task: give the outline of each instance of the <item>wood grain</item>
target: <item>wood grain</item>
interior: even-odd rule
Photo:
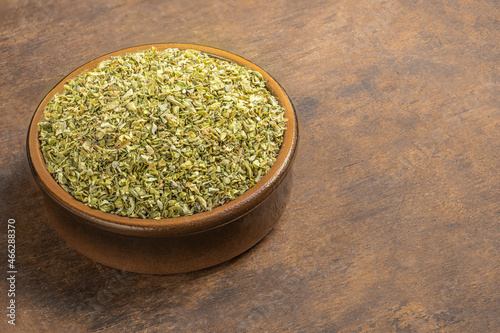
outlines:
[[[499,10],[497,1],[478,0],[438,1],[381,0],[285,1],[96,1],[0,1],[0,203],[2,240],[0,251],[6,258],[7,218],[17,219],[17,324],[15,328],[0,318],[1,332],[83,332],[87,331],[124,332],[493,332],[500,332],[499,261],[500,180],[499,95]],[[244,57],[265,69],[285,88],[296,108],[301,124],[301,141],[294,171],[294,186],[288,207],[275,228],[262,242],[236,259],[208,270],[166,277],[126,273],[97,264],[70,249],[51,228],[40,193],[29,172],[25,152],[26,128],[40,100],[61,78],[88,60],[121,48],[153,42],[188,42],[216,47]],[[2,278],[1,304],[6,307],[6,280]]]

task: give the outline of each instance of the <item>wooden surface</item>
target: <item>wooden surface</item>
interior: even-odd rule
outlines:
[[[440,0],[436,1],[385,0],[281,1],[0,1],[0,161],[1,303],[0,332],[288,332],[500,332],[499,263],[500,178],[499,93],[499,1]],[[92,262],[67,246],[51,228],[38,190],[30,173],[25,154],[25,136],[31,116],[44,94],[69,72],[89,60],[117,49],[151,42],[179,42],[203,44],[233,52],[261,66],[282,84],[294,103],[301,122],[301,144],[294,171],[294,186],[289,206],[273,231],[257,246],[230,262],[198,272],[171,276],[152,276],[122,272]],[[7,323],[7,219],[16,219],[17,268],[15,329]]]

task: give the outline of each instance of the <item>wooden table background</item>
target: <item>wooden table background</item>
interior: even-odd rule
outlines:
[[[69,1],[63,0],[0,1],[0,189],[2,280],[0,332],[307,332],[500,332],[499,263],[500,172],[499,99],[499,1],[462,0],[412,1],[408,0],[258,1]],[[65,75],[88,60],[117,49],[153,42],[181,42],[202,44],[230,51],[260,65],[279,81],[291,97],[301,122],[300,147],[294,170],[294,185],[291,200],[276,227],[261,243],[234,260],[203,271],[169,276],[153,276],[123,272],[95,263],[75,252],[51,229],[39,190],[32,179],[25,153],[25,139],[29,122],[43,95]],[[7,324],[7,219],[15,219],[17,236],[16,327]]]

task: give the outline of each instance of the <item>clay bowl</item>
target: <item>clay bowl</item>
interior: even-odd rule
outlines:
[[[244,252],[260,241],[273,227],[281,215],[289,198],[291,187],[291,169],[298,142],[298,123],[292,104],[284,91],[272,77],[256,65],[240,57],[221,50],[199,45],[170,43],[172,44],[152,44],[124,49],[100,57],[80,67],[67,76],[49,92],[39,105],[31,121],[27,139],[27,154],[34,179],[42,191],[48,215],[55,229],[69,245],[82,254],[102,264],[128,271],[155,274],[166,274],[186,272],[206,268],[226,261]],[[194,49],[246,66],[260,72],[266,80],[267,87],[279,100],[285,110],[288,121],[281,150],[273,167],[255,186],[233,201],[209,211],[188,216],[156,220],[123,217],[93,209],[76,200],[58,185],[46,168],[39,142],[37,124],[43,117],[43,110],[55,93],[62,91],[65,83],[86,69],[95,67],[102,61],[112,56],[149,49],[153,46],[160,50],[167,48]]]

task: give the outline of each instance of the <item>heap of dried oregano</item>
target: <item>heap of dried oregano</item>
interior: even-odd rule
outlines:
[[[210,210],[239,196],[257,183],[273,164],[280,148],[286,123],[284,110],[266,88],[261,74],[233,63],[214,58],[194,50],[169,49],[161,51],[154,49],[115,57],[100,63],[97,68],[86,71],[66,84],[63,92],[55,95],[44,110],[44,120],[39,123],[39,137],[48,170],[62,187],[74,197],[91,207],[122,216],[148,218],[176,217]]]

